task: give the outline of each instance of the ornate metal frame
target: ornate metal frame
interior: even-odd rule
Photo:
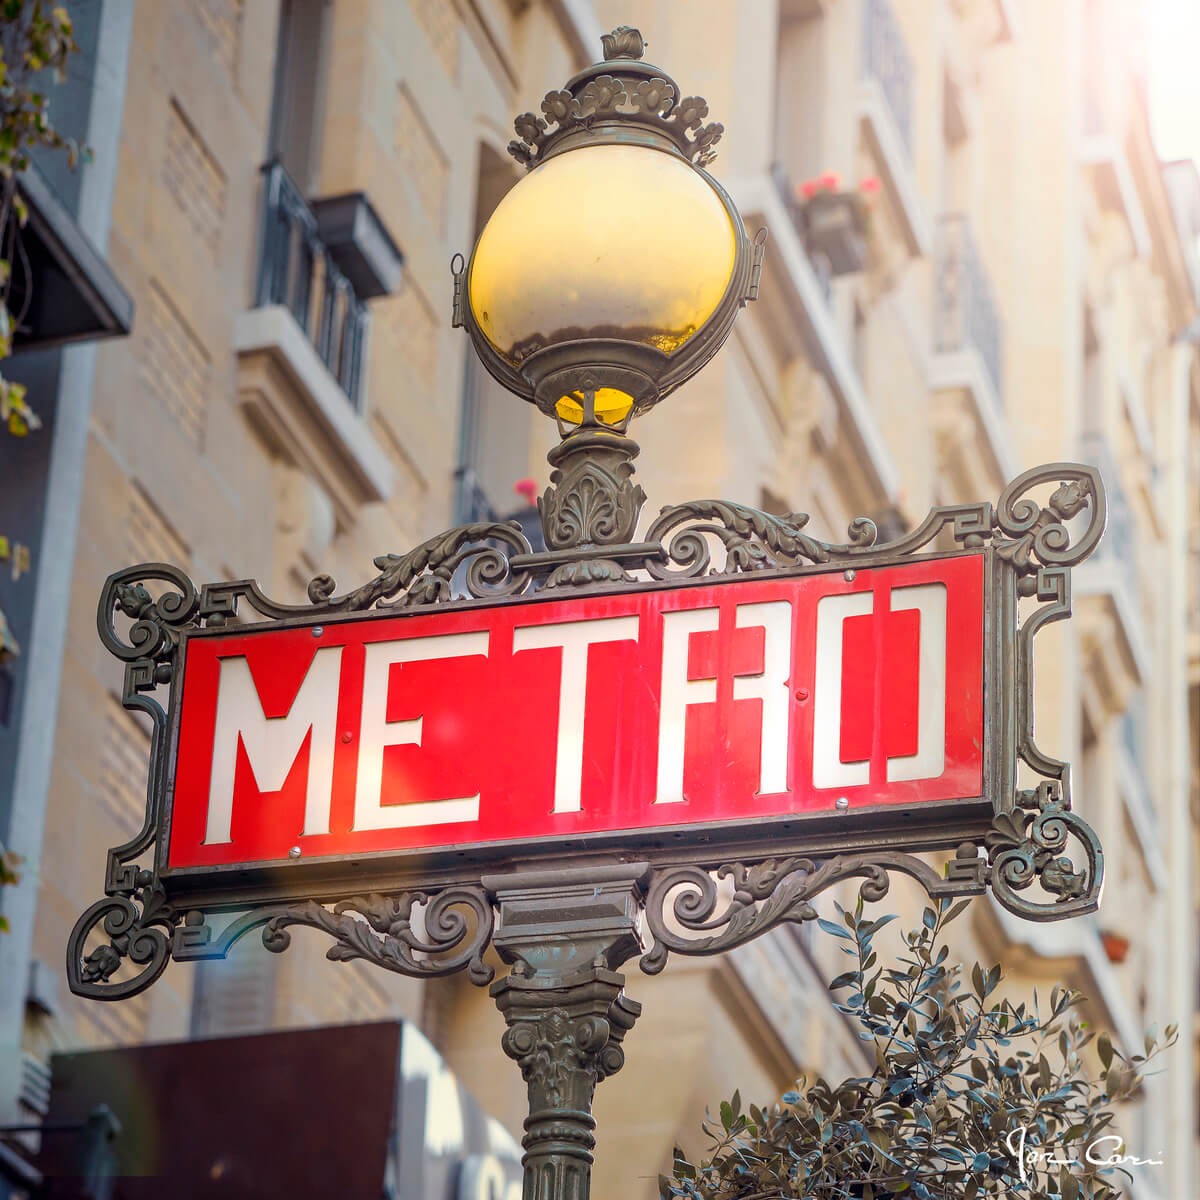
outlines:
[[[935,508],[911,534],[877,545],[874,523],[859,517],[839,545],[808,534],[806,514],[772,515],[730,501],[697,501],[664,508],[639,541],[632,541],[644,495],[630,479],[636,445],[610,430],[584,430],[557,447],[557,468],[539,504],[550,550],[535,554],[516,523],[476,523],[448,530],[407,553],[376,558],[377,576],[342,595],[327,575],[311,581],[308,606],[276,604],[249,579],[196,587],[179,569],[159,563],[126,568],[107,579],[99,604],[98,631],[105,646],[125,663],[124,704],[151,717],[152,736],[145,822],[137,836],[109,851],[104,896],[82,914],[69,941],[67,971],[72,991],[93,998],[120,999],[150,986],[169,961],[222,957],[237,940],[259,927],[269,950],[285,950],[291,925],[315,926],[333,937],[330,959],[362,958],[399,973],[434,977],[464,969],[481,985],[494,974],[482,957],[494,933],[494,894],[480,880],[488,858],[418,871],[392,856],[373,877],[382,890],[362,894],[341,875],[303,876],[302,896],[259,883],[200,894],[161,874],[169,809],[177,683],[189,637],[225,627],[245,607],[274,622],[350,619],[559,594],[583,594],[731,578],[886,565],[929,554],[937,541],[988,556],[990,581],[985,646],[992,697],[988,705],[989,760],[984,800],[928,806],[928,813],[838,815],[790,822],[786,833],[753,827],[713,844],[686,836],[653,848],[650,838],[612,847],[599,861],[649,860],[644,914],[654,944],[641,960],[644,971],[661,971],[669,954],[716,954],[780,924],[814,919],[813,897],[836,883],[856,877],[867,900],[884,896],[893,872],[909,875],[934,896],[991,892],[1006,909],[1035,920],[1058,919],[1095,909],[1102,877],[1102,853],[1092,829],[1072,810],[1069,766],[1041,751],[1034,737],[1032,690],[1033,639],[1039,629],[1070,614],[1070,568],[1096,548],[1105,523],[1104,490],[1096,468],[1066,462],[1038,468],[1015,479],[996,502]],[[915,852],[953,851],[941,874]],[[251,908],[215,933],[208,916]],[[555,860],[564,867],[598,861],[568,850]],[[515,865],[545,862],[545,850],[525,853]],[[1058,484],[1043,506],[1028,493]],[[462,578],[469,596],[456,599],[452,581]],[[88,949],[96,931],[107,939]]]

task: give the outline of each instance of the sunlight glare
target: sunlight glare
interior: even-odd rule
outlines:
[[[1189,157],[1200,162],[1200,72],[1197,68],[1197,53],[1200,48],[1200,2],[1196,0],[1153,0],[1149,7],[1149,64],[1148,81],[1151,122],[1157,150],[1163,161]]]

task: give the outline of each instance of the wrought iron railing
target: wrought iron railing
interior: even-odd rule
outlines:
[[[332,259],[317,233],[317,221],[296,184],[277,161],[264,167],[264,211],[256,306],[285,305],[357,411],[362,408],[362,379],[368,309]]]
[[[998,402],[1003,402],[1003,329],[998,307],[989,278],[974,240],[968,219],[959,213],[940,217],[937,234],[935,301],[935,347],[941,353],[973,348],[979,354]]]
[[[457,523],[466,524],[481,522],[494,522],[501,518],[492,504],[475,471],[470,466],[462,466],[455,472],[455,518]]]
[[[798,235],[803,243],[805,235],[804,226],[796,196],[795,183],[788,175],[783,165],[777,162],[771,166],[771,177],[774,185]],[[806,244],[805,250],[826,303],[832,303],[833,292],[831,267],[824,256],[810,253]]]
[[[1129,580],[1134,584],[1133,595],[1140,602],[1139,572],[1132,511],[1108,438],[1098,430],[1084,432],[1081,439],[1081,460],[1098,466],[1104,483],[1107,501],[1107,521],[1105,534],[1095,554],[1098,559],[1118,561],[1127,567]]]
[[[912,152],[913,63],[909,50],[896,16],[888,0],[863,0],[863,74],[879,82],[906,150],[911,158]]]

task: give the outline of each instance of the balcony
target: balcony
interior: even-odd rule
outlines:
[[[776,163],[771,166],[771,180],[791,224],[803,244],[805,239],[805,230],[803,218],[795,194],[796,181],[790,178],[781,164]],[[827,304],[832,304],[833,296],[833,273],[828,262],[819,256],[814,256],[805,243],[804,248],[821,292]]]
[[[11,311],[22,314],[13,336],[14,351],[37,349],[128,334],[133,322],[133,303],[110,267],[83,232],[76,219],[57,196],[35,163],[18,176],[17,187],[28,211],[28,221],[20,233],[20,254],[14,270],[8,304]]]
[[[928,253],[929,223],[913,169],[915,145],[913,112],[915,75],[912,57],[890,0],[862,0],[861,77],[857,113],[880,176],[887,182],[911,253],[921,255]]]
[[[935,244],[932,385],[937,397],[939,424],[945,436],[953,429],[953,446],[943,437],[943,458],[947,466],[975,459],[970,478],[962,481],[963,487],[981,487],[985,481],[1002,485],[1016,473],[1003,413],[1003,326],[995,293],[966,216],[952,213],[939,219]]]
[[[362,410],[362,371],[367,320],[366,307],[320,238],[317,217],[280,163],[269,164],[265,179],[263,229],[255,307],[282,305],[287,308],[357,412]]]
[[[862,53],[864,77],[878,81],[906,154],[911,161],[913,148],[912,129],[912,100],[914,71],[911,56],[896,17],[888,0],[864,0]]]
[[[823,381],[821,386],[829,400],[832,420],[831,435],[847,437],[880,507],[894,501],[900,487],[900,472],[885,440],[877,416],[865,392],[848,342],[836,321],[829,302],[829,277],[816,270],[788,208],[786,175],[776,171],[728,177],[724,183],[750,229],[764,224],[771,232],[771,249],[764,262],[762,281],[763,312],[780,314],[784,319],[777,331],[791,355],[810,365]],[[752,337],[753,323],[748,323],[742,336]]]
[[[463,465],[455,472],[455,524],[464,524],[500,521],[500,515],[493,506],[474,469]]]
[[[396,470],[364,421],[368,300],[396,288],[403,257],[363,194],[357,193],[308,203],[280,164],[270,163],[263,173],[263,219],[254,307],[237,318],[234,331],[239,397],[254,427],[273,450],[308,474],[329,495],[341,524],[349,523],[360,504],[388,498]]]
[[[1080,460],[1099,467],[1107,499],[1107,525],[1103,539],[1093,555],[1076,569],[1073,587],[1079,621],[1085,668],[1113,715],[1121,716],[1144,679],[1148,653],[1134,518],[1109,442],[1101,432],[1086,433],[1081,441]],[[1136,730],[1135,722],[1124,722],[1122,731],[1128,734]]]
[[[935,265],[935,349],[938,354],[973,353],[978,355],[985,372],[992,402],[999,409],[1003,395],[1003,335],[1001,318],[990,280],[976,245],[968,219],[963,214],[944,215],[938,223]]]

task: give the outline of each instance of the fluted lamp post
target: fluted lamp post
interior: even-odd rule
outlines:
[[[547,588],[628,580],[627,568],[647,567],[663,555],[661,543],[633,541],[645,493],[631,479],[638,447],[625,433],[632,418],[650,409],[699,370],[722,346],[742,305],[756,296],[764,237],[751,242],[732,199],[706,170],[724,127],[706,122],[707,103],[688,96],[660,69],[641,61],[646,44],[637,30],[623,26],[604,38],[604,58],[544,97],[540,113],[518,116],[510,151],[529,171],[497,206],[467,260],[455,259],[455,324],[465,327],[484,366],[503,386],[556,420],[561,439],[548,456],[554,471],[539,505],[547,552],[512,556],[512,570],[533,569]],[[646,863],[608,864],[483,877],[501,912],[493,943],[513,970],[491,989],[508,1025],[503,1049],[519,1063],[530,1094],[524,1160],[524,1200],[587,1200],[594,1142],[591,1108],[595,1085],[623,1065],[622,1041],[641,1009],[623,994],[622,963],[641,951],[640,906]]]
[[[556,485],[540,503],[547,546],[566,555],[582,546],[627,546],[607,566],[616,578],[615,559],[637,557],[630,544],[643,497],[628,480],[639,447],[625,434],[631,418],[648,410],[697,372],[723,344],[742,305],[756,296],[763,241],[751,242],[732,199],[706,169],[724,127],[708,122],[705,100],[686,96],[662,70],[641,60],[645,44],[638,30],[623,26],[603,38],[605,61],[589,66],[542,100],[541,113],[518,116],[509,150],[529,172],[501,201],[482,231],[468,261],[455,258],[455,324],[465,326],[482,364],[502,385],[556,420],[563,441],[549,455]],[[563,505],[586,461],[593,484],[617,501],[616,516],[599,523],[564,518]],[[549,583],[578,582],[577,571],[565,570]]]

